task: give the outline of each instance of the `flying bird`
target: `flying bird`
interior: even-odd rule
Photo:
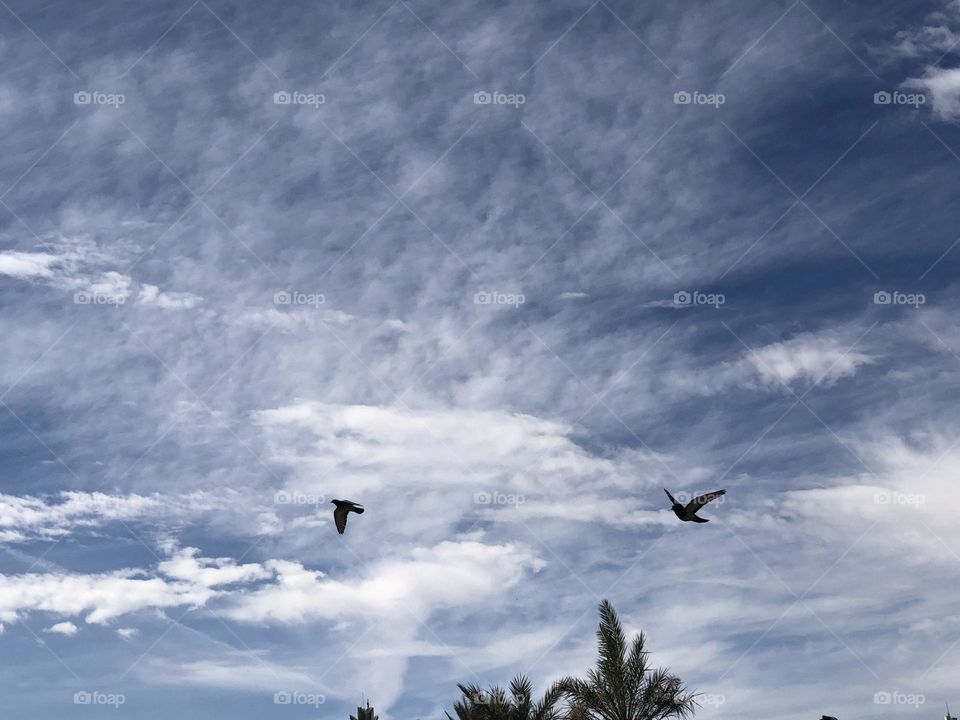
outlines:
[[[363,507],[351,501],[334,499],[330,502],[336,506],[334,513],[335,524],[339,534],[344,534],[347,522],[348,514],[354,512],[361,515],[364,511]]]
[[[672,509],[679,519],[685,522],[693,521],[691,522],[704,523],[709,522],[709,520],[695,515],[704,505],[726,493],[725,489],[720,490],[698,496],[692,499],[686,506],[682,505],[664,488],[665,491],[672,504]]]

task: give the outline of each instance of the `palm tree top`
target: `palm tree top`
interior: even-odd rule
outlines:
[[[645,649],[646,639],[642,631],[629,644],[617,613],[610,602],[604,598],[599,605],[600,623],[597,631],[598,655],[595,667],[590,669],[584,679],[568,677],[558,681],[556,687],[571,705],[571,714],[583,720],[661,720],[692,717],[697,706],[694,696],[688,693],[680,679],[665,668],[651,668],[648,664],[649,652]]]
[[[534,702],[532,684],[526,676],[518,675],[511,681],[508,691],[496,685],[484,691],[480,686],[457,684],[462,696],[454,705],[456,720],[557,720],[558,714],[557,704],[560,699],[560,693],[556,688],[552,688],[538,701]],[[454,720],[447,712],[448,720]]]

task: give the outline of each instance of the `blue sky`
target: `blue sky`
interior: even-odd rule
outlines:
[[[936,717],[956,694],[960,658],[957,394],[960,371],[957,292],[960,143],[960,2],[713,1],[661,4],[622,2],[258,3],[221,0],[77,3],[4,0],[0,6],[0,430],[0,706],[9,717],[100,716],[106,709],[75,704],[76,692],[135,718],[343,717],[366,695],[386,718],[443,718],[459,682],[498,683],[525,671],[539,689],[592,663],[597,601],[609,597],[632,632],[643,628],[656,659],[705,695],[699,717]],[[709,525],[679,524],[660,488],[685,496],[725,486],[729,494],[705,510]],[[337,496],[367,505],[337,536],[328,501]],[[275,693],[296,693],[297,705],[275,704]]]

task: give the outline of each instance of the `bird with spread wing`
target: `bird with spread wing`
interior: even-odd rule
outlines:
[[[705,523],[710,521],[708,519],[697,516],[696,513],[706,504],[719,497],[725,495],[727,490],[723,489],[694,497],[691,501],[684,506],[675,499],[667,489],[663,488],[672,504],[672,509],[679,519],[685,522]]]
[[[361,515],[364,511],[364,507],[351,501],[335,499],[331,501],[336,507],[334,511],[334,518],[337,530],[340,535],[344,534],[346,527],[348,515],[351,511]]]

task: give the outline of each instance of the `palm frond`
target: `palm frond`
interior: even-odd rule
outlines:
[[[600,623],[597,631],[598,653],[596,665],[588,670],[584,678],[567,677],[558,681],[554,687],[568,704],[566,720],[685,720],[693,715],[697,706],[694,695],[687,693],[680,679],[664,668],[650,669],[645,636],[641,633],[628,644],[626,636],[616,611],[608,600],[604,599],[599,605]]]

